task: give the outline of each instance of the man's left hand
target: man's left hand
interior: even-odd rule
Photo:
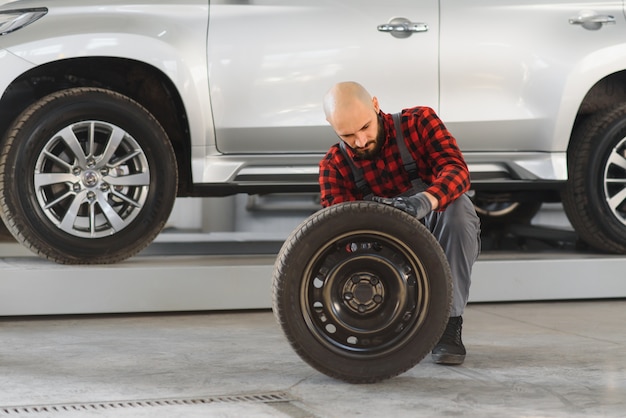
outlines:
[[[432,205],[428,197],[423,192],[412,196],[406,197],[400,197],[388,198],[376,196],[372,197],[372,200],[381,203],[389,205],[406,212],[414,216],[418,219],[421,219],[428,215],[432,210]]]

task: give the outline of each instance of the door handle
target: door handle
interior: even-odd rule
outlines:
[[[412,22],[406,18],[399,17],[393,18],[387,23],[383,24],[377,26],[378,31],[382,32],[386,32],[397,38],[405,38],[411,36],[412,33],[425,32],[429,29],[427,23],[420,23]]]
[[[604,15],[588,14],[580,13],[582,14],[574,18],[569,18],[569,23],[573,25],[580,25],[584,28],[590,30],[596,30],[600,29],[603,25],[608,24],[615,24],[616,22],[615,17],[610,15]]]

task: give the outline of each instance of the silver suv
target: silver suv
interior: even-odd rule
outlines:
[[[336,137],[323,118],[320,102],[327,89],[338,80],[357,80],[377,96],[386,113],[417,105],[432,106],[455,135],[471,169],[475,204],[484,218],[510,222],[530,219],[542,202],[562,200],[571,223],[585,242],[604,251],[626,253],[626,22],[621,1],[581,2],[426,0],[320,2],[311,0],[184,0],[179,2],[99,0],[21,0],[0,2],[0,136],[0,207],[3,221],[16,238],[35,253],[60,263],[113,263],[132,256],[152,242],[167,220],[176,196],[212,196],[317,191],[317,163]]]

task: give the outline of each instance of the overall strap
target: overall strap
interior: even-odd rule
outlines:
[[[403,131],[401,125],[401,111],[392,115],[394,122],[396,133],[396,140],[402,160],[403,166],[409,175],[411,181],[418,177],[417,172],[417,166],[416,162],[412,157],[405,143],[404,138]]]
[[[417,163],[413,158],[405,142],[403,131],[401,125],[401,112],[392,114],[396,133],[396,140],[403,164],[404,169],[406,170],[409,176],[413,189],[411,193],[415,193],[423,191],[427,189],[427,186],[419,176],[417,170]]]
[[[363,170],[355,165],[354,162],[347,151],[346,145],[342,139],[339,142],[340,149],[351,169],[354,177],[355,182],[357,187],[364,197],[365,200],[371,198],[372,194],[371,190],[365,179],[363,174]]]

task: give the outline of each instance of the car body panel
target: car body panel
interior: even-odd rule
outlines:
[[[321,105],[324,94],[334,83],[344,80],[356,80],[367,86],[371,94],[379,97],[382,107],[390,112],[419,103],[436,109],[438,105],[438,1],[430,0],[417,2],[399,1],[348,0],[340,2],[299,0],[259,0],[247,2],[223,0],[211,3],[209,34],[209,77],[218,150],[226,154],[293,153],[325,152],[337,139],[325,120]],[[377,30],[377,26],[399,16],[428,24],[428,30],[402,39]]]
[[[583,3],[564,1],[545,2],[512,0],[492,1],[478,1],[448,0],[441,2],[441,82],[440,115],[455,135],[462,150],[468,153],[475,151],[531,151],[562,152],[566,151],[574,120],[586,92],[599,80],[609,74],[626,68],[626,30],[622,1]],[[603,26],[596,30],[588,30],[578,25],[571,24],[569,20],[585,14],[614,16],[617,23]]]
[[[178,3],[167,1],[119,1],[85,0],[80,2],[64,0],[46,1],[33,0],[11,2],[2,6],[0,10],[46,7],[50,10],[47,15],[29,26],[4,36],[0,36],[0,50],[4,49],[30,63],[34,67],[65,59],[97,56],[122,58],[145,63],[157,69],[168,77],[176,87],[184,104],[193,144],[193,158],[203,164],[208,153],[212,150],[213,130],[207,78],[206,37],[208,22],[208,0],[188,0]],[[13,77],[6,73],[0,78],[0,82],[10,82],[23,72],[15,71]],[[202,176],[200,169],[194,178],[201,182]],[[1,63],[3,68],[12,68]]]

